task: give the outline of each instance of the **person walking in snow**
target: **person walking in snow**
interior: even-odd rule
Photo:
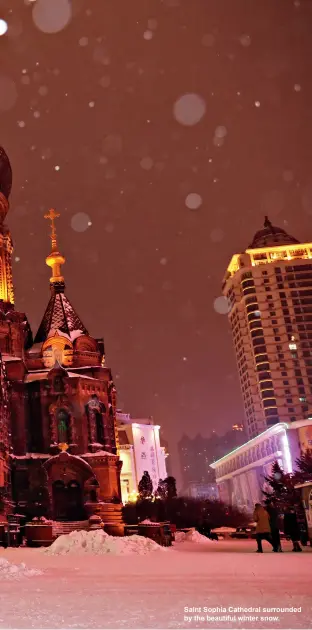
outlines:
[[[300,537],[300,530],[295,509],[292,505],[286,509],[284,516],[284,532],[286,537],[290,538],[293,544],[292,552],[301,552],[302,549],[299,543]]]
[[[279,520],[279,512],[274,502],[270,498],[266,502],[266,509],[269,515],[270,526],[271,530],[271,536],[273,544],[273,548],[274,552],[282,552],[280,533]]]
[[[269,515],[267,511],[260,503],[256,503],[253,518],[256,523],[256,531],[257,549],[257,553],[263,553],[262,540],[266,540],[271,544],[274,550],[274,546],[272,541],[270,523]]]

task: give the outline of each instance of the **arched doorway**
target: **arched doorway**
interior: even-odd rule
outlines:
[[[85,515],[83,503],[83,495],[81,485],[74,479],[67,484],[60,480],[54,482],[52,486],[53,506],[53,516],[56,521],[79,521],[84,519]]]
[[[54,519],[58,521],[66,520],[66,516],[67,512],[66,509],[66,487],[63,481],[55,481],[52,486],[53,508],[53,515]]]
[[[87,493],[86,488],[89,482],[94,479],[94,472],[89,464],[81,458],[70,454],[63,450],[59,455],[53,456],[46,461],[43,466],[46,471],[51,499],[50,512],[53,519],[63,521],[75,521],[83,520],[87,517],[85,505]]]
[[[81,520],[85,517],[83,505],[83,496],[82,489],[80,485],[77,481],[72,481],[67,484],[67,506],[68,520],[73,521],[77,521]]]

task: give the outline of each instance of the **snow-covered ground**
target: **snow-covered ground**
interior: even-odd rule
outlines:
[[[27,569],[40,569],[43,575],[22,575],[15,581],[0,578],[0,628],[6,628],[187,628],[311,628],[312,610],[312,550],[307,549],[301,554],[291,554],[289,543],[284,544],[285,554],[273,554],[264,542],[266,554],[254,554],[255,545],[254,541],[222,541],[203,544],[183,541],[163,553],[152,552],[147,555],[92,555],[87,553],[58,555],[47,554],[43,550],[21,549],[0,549],[0,559],[5,558],[16,566],[24,562]],[[256,607],[301,607],[301,613],[246,613],[246,616],[277,616],[277,621],[238,621],[238,613],[236,621],[207,621],[206,616],[235,615],[227,611],[229,606]],[[184,612],[184,608],[226,608],[227,612]],[[196,613],[200,619],[193,620]]]

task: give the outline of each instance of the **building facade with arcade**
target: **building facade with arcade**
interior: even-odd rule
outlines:
[[[273,463],[277,461],[283,470],[287,473],[293,473],[296,469],[296,460],[307,450],[312,448],[312,419],[287,423],[278,423],[210,465],[215,470],[216,478],[220,499],[229,505],[234,505],[243,510],[251,512],[256,502],[262,502],[264,497],[263,490],[268,491],[270,490],[265,478],[271,475]]]
[[[122,464],[118,454],[118,437],[116,425],[116,393],[110,368],[106,365],[103,339],[92,338],[67,296],[62,268],[66,260],[59,250],[56,231],[57,214],[53,209],[44,217],[51,223],[51,250],[45,261],[51,270],[49,301],[34,339],[25,313],[15,310],[11,262],[13,247],[10,233],[5,223],[11,189],[12,173],[9,161],[4,151],[0,148],[0,350],[1,354],[0,385],[0,494],[9,498],[15,510],[30,517],[44,516],[61,521],[73,521],[82,520],[95,513],[99,514],[118,531],[122,531],[120,472]]]

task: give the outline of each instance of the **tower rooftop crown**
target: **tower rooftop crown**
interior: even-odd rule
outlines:
[[[56,229],[55,224],[55,219],[61,215],[58,213],[56,213],[54,209],[50,209],[49,213],[43,216],[45,219],[49,219],[51,222],[51,251],[50,255],[46,259],[46,263],[52,270],[52,276],[50,280],[51,287],[60,291],[64,290],[65,286],[63,277],[61,274],[61,267],[65,262],[65,258],[60,254],[58,250]]]
[[[254,237],[252,242],[247,249],[256,249],[266,247],[270,247],[278,245],[282,245],[299,244],[299,241],[295,238],[287,233],[286,231],[279,227],[273,226],[266,215],[263,229],[257,231]]]
[[[52,270],[52,275],[50,279],[51,296],[46,310],[35,338],[35,343],[44,342],[48,338],[51,331],[59,331],[64,333],[71,337],[73,332],[80,331],[80,333],[88,335],[88,332],[68,299],[64,294],[65,286],[64,279],[61,273],[61,267],[65,262],[65,257],[58,251],[57,238],[55,224],[55,219],[61,216],[52,209],[44,216],[51,221],[51,252],[46,259],[46,263]]]

